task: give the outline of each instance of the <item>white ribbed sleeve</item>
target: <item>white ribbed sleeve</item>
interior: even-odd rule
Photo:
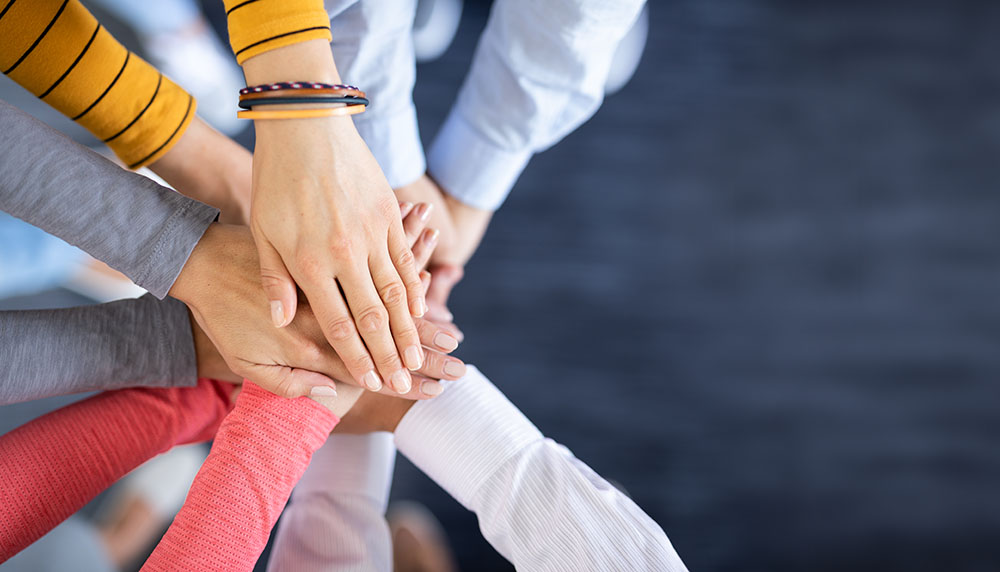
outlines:
[[[470,366],[468,374],[461,380],[448,383],[442,396],[416,404],[401,421],[395,433],[398,450],[478,517],[484,537],[520,571],[687,571],[662,529],[633,502],[572,455],[568,449],[543,436],[519,410],[475,368]]]

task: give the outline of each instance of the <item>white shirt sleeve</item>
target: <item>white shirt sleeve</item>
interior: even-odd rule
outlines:
[[[288,505],[282,514],[268,566],[269,572],[391,572],[393,566],[391,537],[385,518],[395,458],[395,449],[392,436],[386,432],[367,435],[334,435],[315,453],[309,466],[293,493]]]
[[[633,502],[573,456],[569,450],[542,435],[535,426],[476,369],[470,366],[468,374],[461,380],[446,383],[446,391],[436,399],[418,402],[402,419],[395,433],[396,446],[404,455],[468,509],[477,514],[484,537],[520,571],[568,571],[591,570],[625,571],[648,570],[678,572],[687,570],[662,529]]]
[[[470,69],[457,101],[427,153],[428,171],[445,191],[472,207],[493,211],[502,204],[533,153],[552,146],[594,114],[601,102],[614,51],[637,17],[644,0],[496,0]]]
[[[352,117],[356,127],[381,167],[390,185],[397,188],[413,182],[425,172],[426,166],[412,95],[416,74],[412,30],[416,7],[416,0],[380,0],[376,2],[353,0],[325,0],[325,7],[331,18],[332,53],[343,82],[359,86],[368,96],[372,104],[363,113]]]

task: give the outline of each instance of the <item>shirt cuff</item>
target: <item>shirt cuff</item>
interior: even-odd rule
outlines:
[[[399,188],[415,181],[426,171],[426,163],[420,138],[415,107],[411,103],[391,113],[380,113],[379,108],[374,105],[365,113],[353,116],[358,131],[378,162],[392,188]]]
[[[532,152],[529,148],[510,150],[501,148],[484,137],[456,111],[452,110],[427,153],[428,171],[432,178],[449,194],[467,205],[483,210],[494,211],[501,206],[532,156]]]
[[[176,197],[167,194],[167,198],[175,198],[176,210],[165,223],[153,246],[152,253],[143,271],[135,280],[138,285],[146,289],[156,297],[162,299],[166,297],[194,249],[211,223],[215,221],[219,213],[218,209],[175,193]]]
[[[335,434],[330,436],[322,447],[314,453],[309,469],[304,474],[296,487],[294,494],[298,497],[318,493],[336,496],[341,493],[365,496],[375,502],[384,514],[389,496],[395,459],[395,449],[391,434],[382,432],[362,435]]]
[[[504,463],[530,444],[542,440],[543,435],[494,385],[473,366],[469,366],[467,375],[456,381],[442,381],[446,390],[438,397],[416,403],[400,421],[395,433],[396,444],[401,453],[469,510],[478,490]]]

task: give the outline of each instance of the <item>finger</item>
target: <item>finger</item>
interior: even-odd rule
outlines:
[[[295,283],[283,262],[280,255],[264,237],[257,241],[261,275],[261,284],[269,300],[272,321],[275,327],[283,327],[290,323],[294,317],[297,307],[297,292]]]
[[[248,374],[246,377],[264,389],[281,397],[292,398],[314,394],[322,396],[336,393],[334,381],[323,374],[307,370],[281,365],[252,364],[246,368]]]
[[[335,280],[331,278],[324,284],[312,284],[306,294],[323,335],[347,369],[352,379],[362,386],[374,391],[380,390],[384,382],[376,370],[373,358],[358,331],[355,320],[351,313]]]
[[[442,379],[455,380],[460,378],[466,374],[466,365],[460,360],[437,351],[427,350],[425,354],[424,364],[419,371],[420,374],[433,379]]]
[[[426,203],[418,203],[407,215],[402,216],[402,223],[405,236],[406,234],[407,243],[412,247],[417,241],[422,231],[425,230],[433,205]]]
[[[419,277],[421,281],[421,285],[425,293],[429,287],[431,282],[431,273],[425,270],[423,270],[419,273]]]
[[[420,340],[423,345],[429,348],[445,353],[449,353],[455,350],[459,344],[459,339],[445,326],[426,319],[416,319],[415,322]]]
[[[401,219],[405,219],[412,210],[414,205],[410,202],[399,202],[400,210],[400,215]]]
[[[425,229],[420,235],[419,239],[413,244],[412,249],[414,259],[414,263],[417,268],[425,268],[437,244],[440,233],[437,229]]]
[[[390,225],[388,237],[388,247],[391,261],[395,268],[396,273],[404,285],[410,314],[415,317],[420,317],[427,311],[427,307],[414,258],[413,253],[403,231],[401,223],[394,223]]]
[[[410,390],[404,394],[399,394],[386,387],[378,393],[396,398],[412,400],[424,400],[433,398],[441,394],[445,388],[438,380],[432,379],[415,372],[412,376],[412,386]]]
[[[423,354],[419,337],[406,303],[406,291],[387,255],[371,261],[371,277],[388,317],[388,329],[383,328],[382,334],[392,334],[389,336],[376,334],[372,328],[367,331],[359,322],[359,326],[377,364],[393,368],[398,361],[398,356],[402,356],[403,364],[410,370],[417,370],[422,366]],[[390,374],[400,383],[393,383],[393,388],[404,394],[410,388],[399,385],[405,381],[400,373],[394,371]],[[366,334],[373,335],[376,339],[372,343]],[[380,345],[388,341],[389,345]]]

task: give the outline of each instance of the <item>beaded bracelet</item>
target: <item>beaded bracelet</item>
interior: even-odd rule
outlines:
[[[278,97],[255,100],[241,101],[237,104],[244,109],[251,109],[255,107],[266,105],[287,104],[317,104],[322,103],[331,104],[362,105],[366,106],[369,102],[366,98],[346,97]]]
[[[311,82],[279,82],[276,83],[245,87],[239,91],[240,96],[256,93],[271,91],[291,89],[300,90],[315,90],[319,89],[332,90],[346,90],[358,92],[363,97],[364,95],[358,87],[344,84],[330,84]]]
[[[267,99],[275,97],[311,97],[316,96],[339,97],[354,97],[365,98],[366,94],[360,90],[352,89],[336,89],[318,88],[306,90],[284,89],[273,90],[243,94],[239,96],[239,101],[254,101],[262,99]]]
[[[308,109],[266,110],[261,111],[251,110],[243,110],[237,112],[237,117],[243,119],[288,119],[313,118],[352,115],[364,112],[366,106],[361,104],[330,108]]]

